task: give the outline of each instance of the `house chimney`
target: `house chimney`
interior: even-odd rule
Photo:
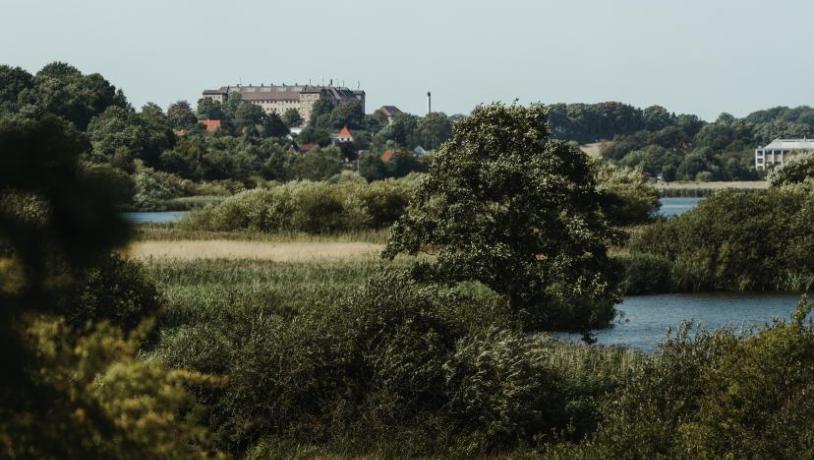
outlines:
[[[433,113],[432,112],[432,107],[431,96],[431,92],[428,91],[427,94],[427,114]]]

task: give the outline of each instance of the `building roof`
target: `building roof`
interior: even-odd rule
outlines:
[[[392,150],[386,150],[380,157],[380,158],[383,162],[387,162],[393,159],[396,155],[396,151],[391,149]]]
[[[339,132],[337,137],[340,138],[351,138],[353,137],[351,131],[347,128],[349,127],[345,126]]]
[[[222,120],[204,119],[198,122],[203,125],[209,133],[210,132],[216,131],[221,128],[222,124]]]
[[[381,107],[377,110],[377,112],[381,112],[385,114],[387,117],[394,117],[403,113],[402,111],[395,106],[390,105],[386,105]]]
[[[346,87],[303,85],[263,85],[259,86],[249,85],[223,86],[215,90],[204,90],[203,95],[226,95],[232,92],[240,92],[242,100],[253,101],[267,100],[272,101],[298,101],[301,94],[326,93],[337,99],[357,98],[359,96],[364,96],[364,91],[358,90],[352,90]]]
[[[769,150],[814,150],[814,140],[804,139],[776,139],[762,149]]]

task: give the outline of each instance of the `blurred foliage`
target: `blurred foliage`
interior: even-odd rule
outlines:
[[[211,385],[221,380],[194,373],[168,371],[158,362],[141,361],[137,352],[150,325],[143,320],[158,311],[159,301],[155,288],[136,266],[110,254],[110,250],[127,242],[129,228],[116,211],[121,198],[121,178],[103,167],[82,167],[79,156],[90,147],[71,124],[53,115],[0,115],[0,333],[0,455],[6,458],[181,458],[208,457],[218,454],[202,424],[202,412],[184,386],[189,382]],[[70,68],[51,65],[49,72],[72,72]],[[127,338],[119,327],[136,332]]]

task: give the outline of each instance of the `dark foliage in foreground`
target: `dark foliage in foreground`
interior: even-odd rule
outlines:
[[[254,447],[268,453],[278,446],[307,444],[347,453],[382,452],[399,455],[429,455],[447,453],[470,455],[542,446],[543,442],[577,438],[595,429],[599,417],[596,402],[618,386],[627,367],[618,365],[628,353],[620,350],[586,353],[543,337],[529,337],[514,328],[511,313],[496,297],[478,298],[464,290],[422,286],[397,270],[374,276],[363,289],[342,299],[325,298],[293,314],[282,305],[259,304],[252,308],[196,311],[193,316],[168,318],[158,352],[170,365],[228,375],[228,384],[220,391],[201,390],[198,396],[212,407],[212,428],[235,455]],[[162,268],[164,275],[188,277],[169,268]],[[594,370],[604,376],[600,380],[587,377]]]
[[[604,407],[605,418],[600,429],[590,440],[576,447],[561,446],[549,453],[550,458],[612,458],[629,459],[652,458],[770,458],[787,459],[810,458],[814,453],[814,404],[809,396],[812,388],[811,376],[814,371],[814,326],[806,318],[812,307],[804,299],[789,322],[777,322],[750,336],[727,330],[700,332],[686,326],[664,344],[659,352],[637,369],[628,382]]]

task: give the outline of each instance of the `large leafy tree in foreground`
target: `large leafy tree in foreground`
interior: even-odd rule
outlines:
[[[479,281],[504,296],[528,329],[585,329],[606,323],[613,317],[617,293],[611,280],[612,266],[606,252],[606,242],[612,236],[599,208],[600,198],[587,156],[574,147],[550,139],[546,126],[546,109],[541,105],[524,106],[495,104],[477,108],[470,116],[456,124],[452,139],[441,147],[426,180],[421,186],[408,211],[394,227],[384,255],[391,258],[400,253],[416,254],[424,248],[437,248],[437,257],[431,262],[419,262],[414,271],[415,275],[442,282]]]

